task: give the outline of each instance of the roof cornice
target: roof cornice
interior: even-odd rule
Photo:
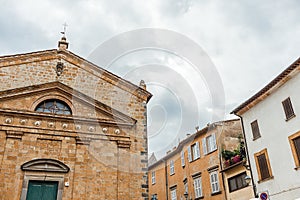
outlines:
[[[263,88],[243,103],[232,111],[231,114],[241,115],[262,101],[267,97],[273,92],[284,84],[296,74],[299,72],[300,57],[298,59],[282,72]]]

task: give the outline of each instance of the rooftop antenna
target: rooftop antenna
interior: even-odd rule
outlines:
[[[61,25],[63,25],[63,29],[65,29],[60,33],[64,35],[62,36],[65,37],[66,31],[67,26],[68,26],[66,22],[63,24]]]

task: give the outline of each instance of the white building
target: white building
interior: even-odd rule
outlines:
[[[248,149],[248,154],[252,170],[253,185],[255,183],[257,194],[265,192],[269,195],[269,199],[276,200],[293,200],[300,197],[300,72],[300,59],[299,59],[291,65],[261,90],[238,107],[232,112],[242,118],[245,137]]]

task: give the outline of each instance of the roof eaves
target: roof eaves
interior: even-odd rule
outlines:
[[[273,88],[278,84],[281,83],[285,83],[281,81],[286,78],[291,72],[299,66],[300,62],[300,57],[287,68],[281,73],[276,77],[269,83],[259,91],[251,97],[236,108],[229,114],[240,114],[238,113],[248,107],[249,109],[261,101],[255,102],[259,97],[263,96],[263,95],[267,96],[269,95],[264,95]]]

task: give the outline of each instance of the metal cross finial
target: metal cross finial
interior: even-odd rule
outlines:
[[[66,27],[68,26],[66,22],[63,24],[62,23],[64,31],[60,33],[64,34],[62,35],[65,36],[66,32]]]

